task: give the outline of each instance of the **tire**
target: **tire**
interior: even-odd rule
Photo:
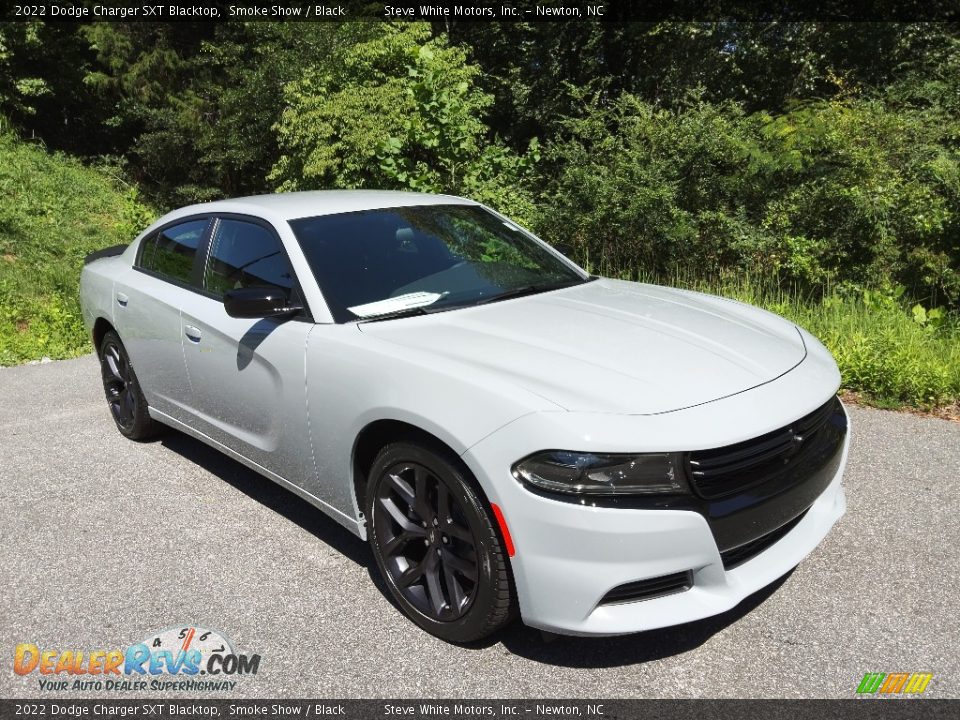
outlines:
[[[132,440],[145,440],[157,434],[161,426],[149,416],[147,403],[127,353],[120,339],[114,331],[108,331],[104,336],[98,350],[105,395],[111,414],[120,433]]]
[[[369,474],[366,503],[369,541],[380,572],[393,598],[409,618],[429,633],[449,642],[464,643],[484,638],[508,624],[514,618],[514,593],[505,550],[479,487],[456,457],[440,448],[413,440],[389,444],[378,453]]]

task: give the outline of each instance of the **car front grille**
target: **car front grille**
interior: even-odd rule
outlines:
[[[691,452],[686,455],[686,469],[694,492],[703,499],[712,500],[738,494],[768,482],[780,479],[801,467],[815,469],[832,455],[846,431],[846,419],[838,399],[834,397],[821,407],[787,426],[747,441],[720,448]]]
[[[773,545],[786,535],[804,518],[806,510],[797,517],[778,528],[745,544],[721,553],[721,557],[725,570],[730,570],[748,561]]]

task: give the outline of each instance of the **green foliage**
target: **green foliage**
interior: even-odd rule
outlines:
[[[762,133],[773,162],[768,175],[770,186],[781,195],[767,201],[762,222],[781,244],[775,257],[799,280],[822,285],[831,276],[841,281],[876,286],[890,281],[907,283],[913,295],[954,302],[960,298],[960,255],[952,238],[960,196],[960,156],[944,136],[959,126],[933,122],[922,112],[893,112],[878,101],[838,101],[800,106],[766,124]],[[790,268],[792,248],[783,246],[783,238],[796,239],[810,249],[800,257],[804,265]]]
[[[960,330],[955,323],[949,326],[923,326],[900,307],[890,307],[880,311],[867,308],[856,296],[844,297],[838,302],[794,306],[789,314],[823,341],[834,355],[842,374],[844,387],[865,393],[875,401],[924,407],[931,407],[960,401]]]
[[[404,23],[366,26],[367,37],[357,42],[338,44],[334,53],[306,69],[300,79],[288,83],[283,92],[286,107],[276,127],[281,154],[270,176],[280,190],[371,187],[465,194],[488,201],[522,220],[531,216],[532,201],[522,182],[536,153],[536,143],[528,156],[518,156],[500,143],[489,139],[483,115],[493,99],[478,88],[479,67],[469,63],[463,47],[451,47],[441,38],[432,38],[426,24]],[[352,25],[342,25],[339,32],[356,32]]]
[[[544,179],[546,201],[536,224],[550,240],[574,243],[601,271],[617,273],[640,267],[659,275],[694,261],[707,274],[733,269],[769,273],[820,291],[831,283],[853,288],[905,284],[912,296],[936,304],[960,301],[960,158],[954,138],[960,135],[960,121],[923,110],[892,110],[877,100],[839,100],[799,104],[777,117],[764,112],[747,114],[734,102],[720,105],[694,97],[680,110],[660,110],[629,94],[610,102],[589,99],[579,117],[567,119],[562,133],[548,145]]]
[[[83,328],[78,299],[78,281],[84,255],[101,248],[130,241],[155,215],[140,202],[134,188],[125,187],[102,170],[92,170],[61,155],[49,155],[41,148],[27,144],[4,132],[0,136],[0,306],[0,366],[46,357],[69,357],[89,350],[89,340]]]
[[[389,166],[395,178],[408,171],[402,182],[407,186],[426,185],[431,181],[431,169],[402,167],[402,145],[411,123],[427,126],[428,118],[413,117],[416,107],[414,88],[425,75],[436,85],[442,81],[444,86],[434,89],[447,93],[470,82],[473,74],[464,66],[462,53],[430,41],[426,27],[415,24],[385,25],[360,42],[339,44],[331,57],[305,68],[302,78],[287,84],[284,90],[285,109],[276,128],[282,153],[270,176],[282,190],[324,187],[359,187],[395,184],[382,166]],[[426,151],[432,138],[424,138],[417,150]],[[453,74],[443,79],[443,69],[449,67]],[[339,26],[343,33],[352,26]],[[470,116],[467,107],[460,115]]]
[[[137,181],[163,204],[175,206],[222,197],[270,191],[266,176],[278,154],[273,128],[282,110],[284,84],[299,76],[301,68],[315,59],[329,56],[334,43],[351,41],[340,27],[327,23],[300,24],[251,22],[247,23],[172,23],[91,24],[80,30],[96,54],[97,64],[83,80],[93,99],[114,109],[102,128],[117,140],[116,150],[124,155]]]
[[[0,23],[0,128],[7,130],[11,127],[23,129],[24,135],[41,138],[49,146],[90,155],[104,151],[110,145],[109,136],[102,124],[108,109],[91,97],[84,78],[95,58],[77,26],[71,23],[51,23],[38,21]]]
[[[939,308],[934,308],[928,309],[919,304],[917,304],[912,307],[911,311],[914,322],[923,327],[931,331],[937,331],[943,324],[946,318],[943,310]]]
[[[695,98],[683,112],[659,110],[632,95],[624,95],[609,104],[595,97],[584,99],[585,106],[579,117],[567,119],[561,134],[546,146],[542,180],[546,190],[536,226],[549,241],[572,243],[602,272],[617,273],[639,266],[657,274],[666,273],[681,260],[701,263],[705,273],[758,255],[764,245],[762,231],[748,215],[746,201],[761,191],[757,167],[763,155],[757,141],[759,120],[745,116],[736,104],[714,105]]]
[[[29,117],[36,115],[35,100],[51,93],[50,87],[47,81],[28,72],[22,61],[23,57],[38,48],[42,42],[40,35],[42,26],[40,22],[0,24],[0,105],[6,107],[10,113],[18,116]]]
[[[436,62],[438,54],[428,45],[421,45],[414,60],[407,65],[403,93],[410,102],[400,109],[408,111],[400,122],[399,132],[379,142],[378,155],[380,167],[390,184],[426,192],[435,192],[444,187],[456,188],[467,167],[478,154],[486,128],[479,116],[491,100],[471,86],[472,76],[477,69],[467,65],[462,51],[443,62]],[[451,67],[462,70],[463,79],[451,78]]]
[[[683,107],[691,88],[701,88],[706,102],[739,102],[750,112],[762,110],[778,114],[791,102],[845,96],[909,80],[912,87],[941,81],[941,61],[957,34],[956,24],[940,23],[790,22],[780,18],[767,21],[731,22],[473,23],[438,24],[454,41],[470,46],[475,61],[485,70],[484,85],[497,98],[490,116],[492,130],[509,138],[520,149],[530,137],[552,135],[558,119],[577,113],[576,95],[569,88],[599,92],[610,99],[629,92],[659,109]]]

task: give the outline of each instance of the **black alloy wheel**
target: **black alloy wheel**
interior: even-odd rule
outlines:
[[[369,536],[377,563],[394,598],[409,617],[431,633],[453,642],[468,642],[492,633],[510,621],[513,597],[506,555],[475,482],[456,461],[443,452],[414,443],[396,443],[383,449],[375,461],[370,476],[368,499]]]
[[[438,621],[454,621],[468,611],[474,597],[478,578],[476,542],[459,506],[444,483],[425,466],[412,462],[401,462],[387,469],[377,491],[374,514],[381,551],[390,575],[405,598],[421,612]]]
[[[155,434],[158,426],[149,415],[146,402],[126,351],[118,336],[113,332],[107,332],[102,341],[99,350],[101,371],[106,399],[117,428],[122,434],[131,439],[144,439]]]

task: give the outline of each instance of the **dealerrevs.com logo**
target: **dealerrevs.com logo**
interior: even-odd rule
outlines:
[[[60,648],[43,648],[33,643],[19,643],[14,651],[14,672],[21,676],[37,676],[40,691],[199,691],[234,690],[238,676],[257,675],[262,656],[235,652],[232,642],[218,631],[194,626],[180,626],[149,634],[143,641],[124,648],[88,649]]]

